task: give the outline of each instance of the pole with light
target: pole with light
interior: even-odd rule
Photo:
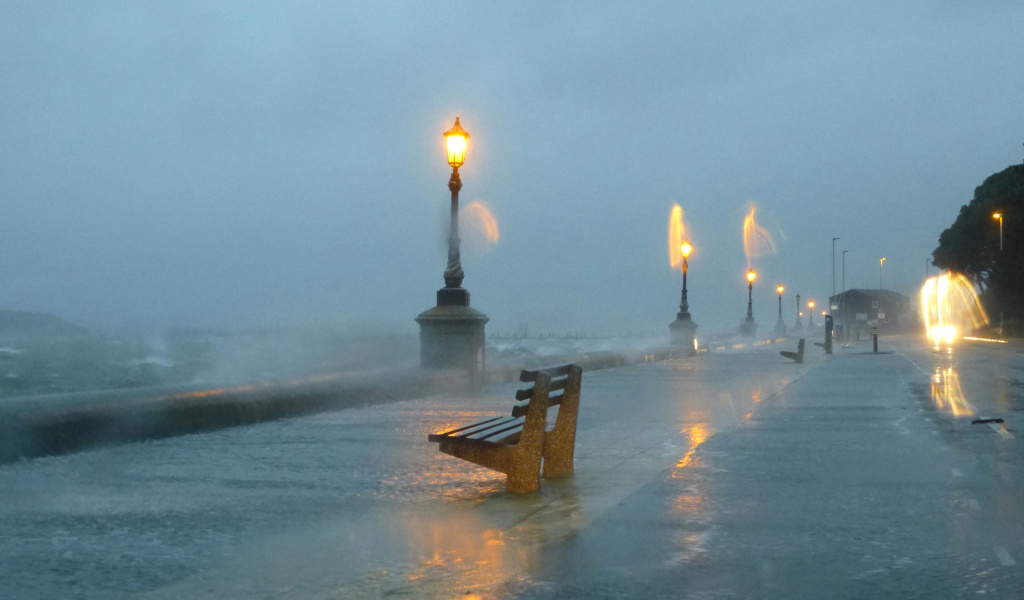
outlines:
[[[748,304],[746,316],[740,325],[740,332],[743,337],[756,338],[757,325],[752,313],[752,291],[753,283],[757,277],[757,273],[750,267],[746,275],[748,283]]]
[[[682,258],[683,282],[680,307],[676,320],[669,324],[672,346],[681,346],[688,355],[696,352],[695,332],[698,326],[692,319],[689,312],[687,284],[688,264],[688,259],[694,248],[687,239],[680,244],[680,251]]]
[[[849,326],[845,304],[845,295],[846,291],[845,284],[845,257],[848,251],[849,250],[842,250],[842,290],[840,298],[840,312],[843,316],[843,340],[849,339]]]
[[[832,240],[832,296],[835,297],[835,241],[839,240],[839,237],[833,237]]]
[[[813,310],[816,304],[814,300],[809,300],[807,304],[809,311],[808,315],[809,317],[809,327],[814,327],[813,316],[814,315]]]
[[[776,290],[778,294],[778,319],[775,330],[776,336],[781,337],[786,335],[786,327],[782,315],[782,295],[785,290],[785,286],[781,283],[777,285]]]
[[[462,127],[457,116],[453,127],[443,134],[446,140],[448,163],[452,168],[452,172],[448,185],[451,195],[450,232],[448,243],[448,260],[446,269],[444,273],[445,287],[449,289],[456,289],[461,287],[464,276],[460,258],[460,241],[458,229],[459,191],[463,188],[459,173],[459,167],[464,164],[467,142],[470,136]]]
[[[692,250],[692,245],[685,239],[681,246],[681,254],[683,258],[683,283],[679,318],[688,319],[690,318],[688,309],[687,286],[688,258]]]
[[[470,293],[462,287],[464,273],[461,265],[458,215],[459,207],[459,193],[462,187],[459,169],[465,162],[469,134],[462,127],[457,116],[454,125],[442,134],[446,141],[447,161],[452,169],[448,185],[451,194],[447,265],[443,274],[445,286],[436,292],[437,305],[421,314],[415,319],[420,326],[421,365],[428,368],[466,370],[470,375],[470,385],[474,387],[481,385],[486,367],[484,326],[489,319],[485,314],[470,307]]]
[[[887,259],[886,257],[882,257],[880,260],[879,284],[879,290],[883,289],[882,278],[883,269],[884,263]]]
[[[992,215],[994,219],[997,219],[999,223],[999,249],[1001,254],[1003,250],[1003,215],[1001,212],[997,212]],[[999,330],[1001,336],[1003,333],[1003,314],[1002,307],[1000,307],[1000,326]]]

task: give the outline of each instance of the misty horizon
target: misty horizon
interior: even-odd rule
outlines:
[[[441,135],[458,116],[472,136],[462,172],[462,207],[479,201],[496,219],[501,238],[487,243],[464,212],[462,259],[473,307],[489,315],[487,330],[608,334],[664,331],[678,312],[681,271],[671,268],[665,242],[673,203],[682,206],[694,248],[688,276],[690,310],[702,333],[734,330],[747,312],[742,220],[751,201],[778,251],[754,259],[753,312],[764,333],[777,319],[776,283],[784,283],[783,318],[793,325],[796,294],[823,307],[832,291],[832,237],[835,244],[835,288],[841,291],[841,251],[846,250],[846,288],[878,288],[880,257],[886,257],[882,287],[913,297],[940,235],[986,177],[1022,160],[1020,100],[1024,95],[1022,5],[1010,2],[975,4],[918,1],[899,5],[796,2],[780,8],[742,1],[702,8],[660,3],[637,8],[605,2],[580,10],[532,3],[514,6],[310,4],[254,8],[237,2],[75,5],[14,2],[0,7],[0,38],[7,66],[0,74],[4,218],[0,223],[0,309],[45,312],[87,326],[194,327],[318,326],[416,333],[415,316],[434,304],[445,266],[449,173]]]

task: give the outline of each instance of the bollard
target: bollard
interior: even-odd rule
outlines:
[[[826,354],[832,355],[833,351],[833,317],[830,315],[826,315],[825,320],[825,342],[824,347]]]
[[[878,352],[878,328],[874,326],[872,335],[873,343],[873,352],[876,353]]]

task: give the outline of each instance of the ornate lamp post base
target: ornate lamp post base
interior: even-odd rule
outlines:
[[[485,324],[490,320],[485,314],[468,306],[468,292],[466,292],[467,305],[442,305],[439,291],[439,305],[421,313],[415,320],[420,325],[421,358],[421,367],[432,369],[455,369],[470,373],[474,387],[482,383],[482,376],[486,368],[485,341]]]
[[[755,338],[757,332],[758,326],[755,320],[751,317],[747,317],[740,325],[740,332],[741,336],[749,338]]]
[[[670,344],[674,346],[683,346],[687,355],[692,355],[696,353],[694,342],[695,336],[695,332],[698,327],[696,323],[691,320],[689,313],[681,312],[677,314],[677,319],[669,324],[670,332]]]
[[[775,337],[785,337],[787,334],[787,328],[784,322],[780,319],[775,326],[774,332]]]

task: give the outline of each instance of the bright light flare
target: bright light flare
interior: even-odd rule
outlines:
[[[988,319],[971,283],[966,277],[958,273],[948,272],[939,276],[928,278],[921,289],[921,314],[929,341],[936,345],[951,345],[965,333],[988,324]]]
[[[756,206],[753,202],[748,205],[748,212],[744,219],[743,228],[743,238],[744,250],[748,265],[748,269],[752,268],[751,258],[768,254],[773,254],[777,251],[775,242],[767,230],[757,224],[755,218]]]
[[[467,242],[474,246],[479,246],[488,250],[497,244],[500,239],[500,232],[497,220],[483,202],[475,201],[464,206],[460,211],[462,216],[461,223],[467,235]]]
[[[674,204],[670,213],[668,237],[668,243],[670,266],[672,269],[681,268],[683,263],[683,244],[689,244],[684,218],[683,210],[678,204]]]

